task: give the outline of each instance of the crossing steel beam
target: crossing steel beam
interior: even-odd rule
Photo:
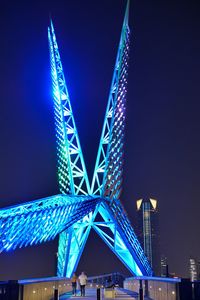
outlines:
[[[128,65],[129,43],[129,39],[130,31],[128,23],[129,9],[129,2],[128,0],[125,14],[117,56],[113,76],[104,122],[97,157],[91,189],[92,194],[107,196],[111,198],[119,198],[121,193],[122,185],[123,165],[124,143],[125,117],[127,87]]]
[[[68,92],[54,28],[52,20],[48,29],[52,82],[57,151],[58,182],[61,195],[54,196],[6,208],[0,210],[0,252],[36,244],[50,240],[59,234],[58,258],[57,275],[63,277],[71,277],[77,266],[92,227],[116,255],[134,275],[152,275],[152,269],[142,249],[127,215],[119,199],[122,187],[124,144],[125,118],[127,87],[129,44],[129,38],[130,32],[128,24],[129,10],[129,0],[128,0],[122,28],[121,35],[107,107],[92,182],[90,186],[75,122]]]
[[[57,235],[73,225],[85,216],[95,210],[97,204],[103,200],[98,197],[86,196],[55,195],[50,197],[45,198],[34,201],[0,209],[0,252],[4,251],[15,250],[13,249],[34,245],[54,239]]]

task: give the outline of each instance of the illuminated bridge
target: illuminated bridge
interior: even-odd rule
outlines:
[[[59,235],[57,277],[70,277],[76,269],[91,229],[93,228],[97,233],[130,271],[133,275],[142,276],[152,275],[152,270],[135,234],[127,215],[120,201],[122,188],[124,146],[125,120],[128,70],[129,42],[130,31],[128,25],[129,7],[128,1],[125,13],[116,61],[99,146],[92,182],[89,181],[80,142],[67,87],[55,32],[52,21],[48,29],[48,35],[50,55],[56,136],[58,179],[60,194],[46,198],[6,208],[0,210],[0,247],[1,251],[13,250],[18,247],[24,247],[48,241]]]

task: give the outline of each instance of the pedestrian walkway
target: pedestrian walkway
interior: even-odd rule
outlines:
[[[97,298],[96,293],[97,295],[96,288],[86,288],[86,293],[85,297],[80,296],[80,291],[77,291],[77,296],[72,296],[72,293],[70,292],[65,294],[61,296],[60,295],[60,300],[70,299],[73,300],[94,300],[94,299],[96,300]]]
[[[138,293],[128,290],[121,288],[117,288],[116,290],[115,299],[120,300],[131,300],[138,299]]]
[[[111,298],[105,298],[104,295],[104,291],[105,290],[101,289],[101,300],[109,300],[113,299],[120,300],[138,300],[138,293],[128,290],[121,288],[115,288],[115,297]],[[97,289],[95,288],[86,288],[86,295],[85,297],[81,297],[80,294],[80,292],[77,293],[77,296],[72,296],[71,293],[68,293],[64,295],[60,296],[60,300],[64,300],[68,299],[75,300],[97,300]],[[146,297],[143,299],[147,300],[151,300],[150,298],[146,298]]]
[[[119,289],[116,289],[116,294],[115,299],[120,300],[131,300],[136,299],[138,300],[139,298],[138,293],[133,291],[121,288],[117,288]],[[149,297],[144,296],[144,300],[155,300]]]

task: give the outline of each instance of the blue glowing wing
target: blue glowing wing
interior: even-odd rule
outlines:
[[[48,241],[53,239],[60,233],[71,226],[76,222],[80,220],[89,213],[95,210],[97,204],[103,201],[99,198],[90,196],[79,196],[58,195],[54,196],[6,208],[0,210],[0,251],[6,251],[20,247],[24,247]]]

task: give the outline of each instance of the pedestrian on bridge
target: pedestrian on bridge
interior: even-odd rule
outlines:
[[[76,296],[77,281],[77,277],[75,273],[73,273],[73,275],[71,279],[72,289],[72,296]]]
[[[81,292],[81,296],[83,296],[84,298],[85,294],[85,288],[87,281],[87,277],[85,273],[83,271],[79,277],[79,280]]]

